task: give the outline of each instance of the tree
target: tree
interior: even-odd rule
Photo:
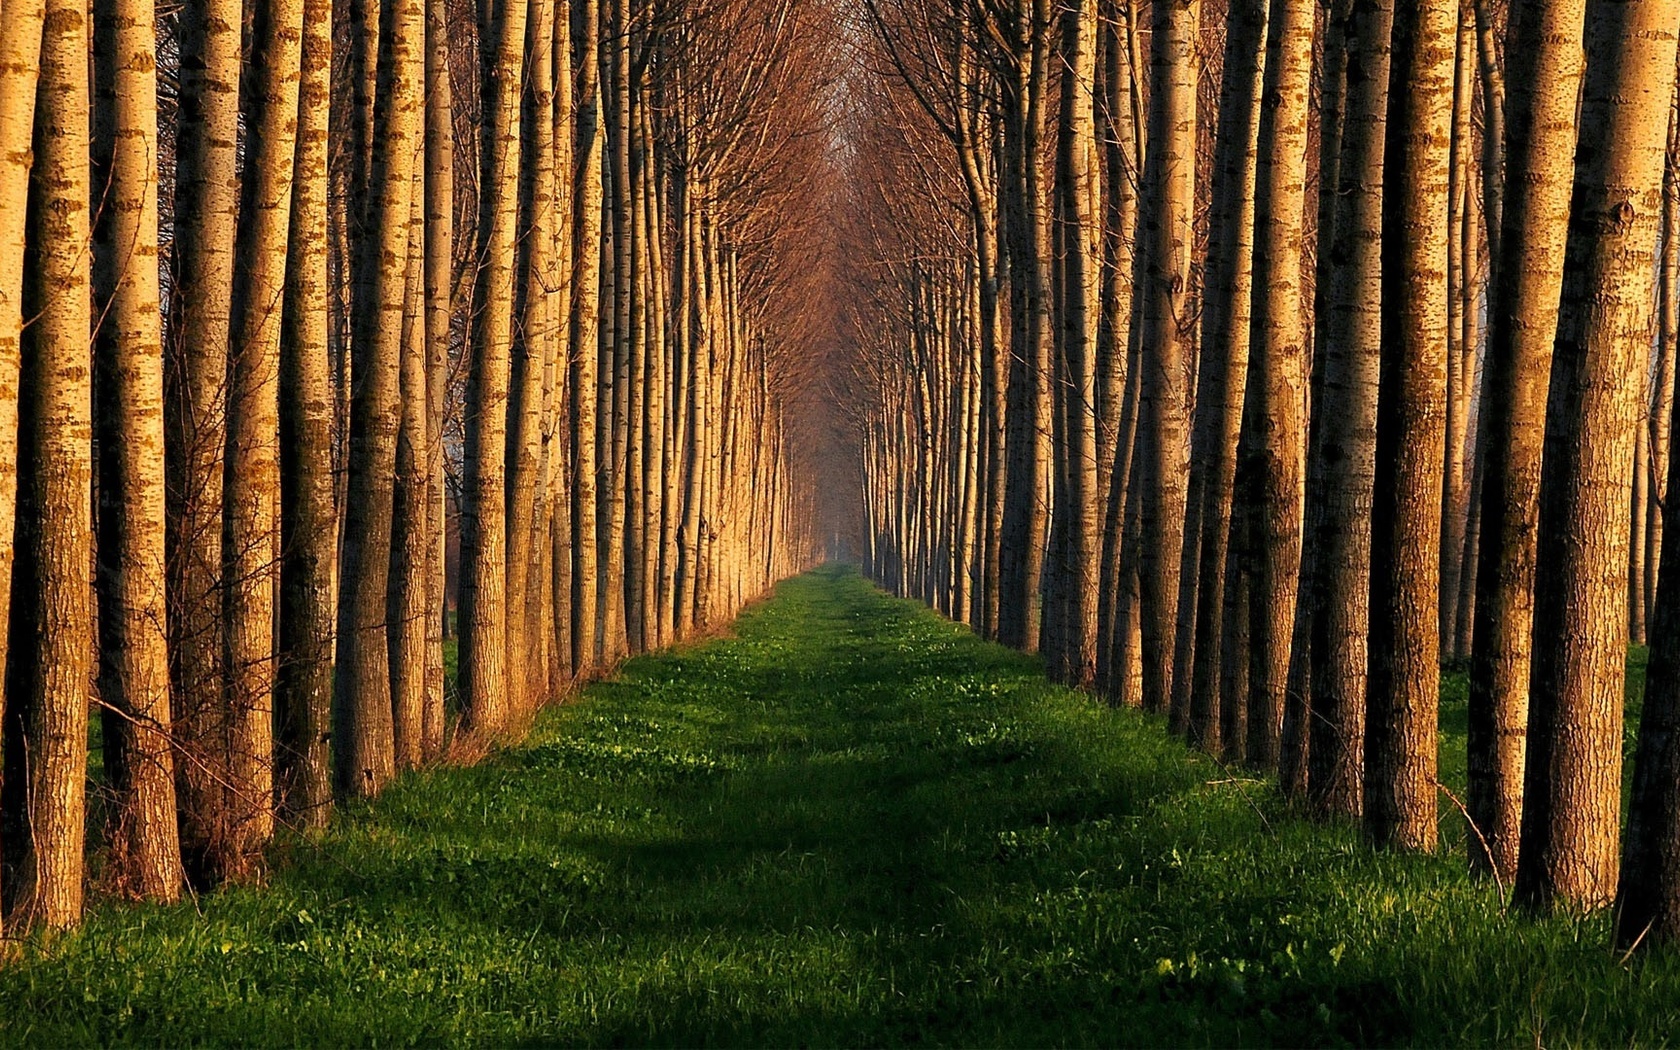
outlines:
[[[78,922],[83,908],[86,764],[96,616],[89,569],[92,534],[92,382],[88,338],[91,327],[88,248],[90,237],[88,26],[83,5],[51,0],[46,4],[33,149],[24,310],[33,319],[23,338],[19,414],[19,498],[10,647],[18,656],[8,666],[3,802],[8,853],[8,902],[11,916],[22,925],[62,928]]]
[[[1392,178],[1386,181],[1382,215],[1383,348],[1378,401],[1370,615],[1390,628],[1369,635],[1364,827],[1377,843],[1427,851],[1437,842],[1435,765],[1439,690],[1438,601],[1446,390],[1448,177],[1456,5],[1439,1],[1395,9],[1386,150]]]
[[[289,820],[314,829],[324,826],[332,810],[331,726],[336,628],[335,580],[337,565],[338,523],[334,497],[332,435],[334,415],[329,337],[328,200],[328,142],[332,57],[331,0],[305,0],[298,121],[279,369],[280,392],[281,578],[279,651],[275,701],[279,736],[276,771],[281,809]]]
[[[104,711],[105,766],[118,798],[111,833],[122,881],[137,895],[169,902],[178,898],[183,880],[176,813],[166,621],[163,366],[158,245],[158,136],[153,13],[150,3],[110,0],[94,6],[94,191],[100,195],[92,266],[96,325],[94,379],[98,459],[98,535],[99,695]]]
[[[1513,6],[1510,87],[1505,151],[1509,186],[1504,195],[1500,256],[1490,300],[1488,349],[1484,377],[1480,545],[1469,699],[1467,809],[1475,827],[1470,846],[1472,866],[1507,880],[1515,874],[1521,823],[1534,617],[1535,537],[1539,508],[1542,441],[1567,239],[1582,61],[1580,44],[1586,0],[1530,1]]]
[[[1650,334],[1667,118],[1672,97],[1679,7],[1671,0],[1639,0],[1615,4],[1592,0],[1586,8],[1586,68],[1559,316],[1545,423],[1537,561],[1548,567],[1535,581],[1534,645],[1524,802],[1514,894],[1527,906],[1589,909],[1610,903],[1616,889],[1627,615],[1627,543],[1636,392],[1643,384],[1632,368]]]
[[[1307,339],[1302,282],[1307,133],[1315,12],[1307,0],[1273,0],[1266,56],[1266,106],[1261,116],[1253,284],[1254,291],[1249,382],[1257,409],[1258,447],[1264,450],[1251,469],[1256,574],[1249,597],[1251,659],[1247,753],[1250,763],[1268,769],[1278,765],[1301,554]]]
[[[1160,0],[1152,5],[1151,84],[1148,149],[1144,181],[1150,204],[1144,211],[1144,246],[1140,260],[1142,377],[1141,382],[1140,474],[1143,548],[1141,567],[1143,669],[1143,700],[1146,710],[1165,711],[1169,705],[1174,671],[1171,661],[1186,503],[1185,460],[1187,454],[1190,317],[1195,171],[1197,62],[1195,44],[1201,0]]]
[[[200,883],[238,872],[243,862],[228,796],[227,636],[225,628],[224,519],[235,240],[239,214],[238,139],[242,21],[239,0],[189,0],[179,15],[180,50],[195,60],[183,63],[179,74],[168,359],[165,374],[166,466],[168,487],[170,648],[173,668],[174,727],[181,750],[177,772],[182,811],[182,842],[189,876]]]
[[[381,14],[379,40],[380,61],[366,232],[359,246],[354,340],[356,380],[350,422],[350,473],[343,535],[338,611],[338,654],[334,696],[336,789],[341,798],[375,796],[395,773],[388,604],[393,535],[397,439],[402,416],[401,363],[409,304],[410,232],[415,159],[421,125],[424,13],[419,0],[395,0]]]
[[[480,38],[481,121],[476,312],[472,334],[466,412],[466,488],[462,514],[461,689],[466,720],[474,731],[492,736],[503,731],[508,716],[506,458],[514,288],[514,245],[518,212],[518,177],[520,162],[520,116],[526,5],[511,2],[496,8]]]

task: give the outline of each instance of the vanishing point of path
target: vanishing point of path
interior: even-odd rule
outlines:
[[[1620,966],[1595,922],[1514,923],[1499,915],[1496,895],[1465,880],[1459,859],[1373,855],[1349,829],[1313,827],[1291,816],[1269,786],[1183,750],[1157,721],[1046,685],[1034,661],[983,642],[914,605],[882,596],[849,570],[827,569],[790,581],[740,620],[731,638],[636,662],[541,723],[530,743],[472,767],[404,779],[377,804],[346,815],[323,846],[292,845],[267,887],[232,890],[172,909],[106,907],[77,935],[0,968],[0,1042],[45,1045],[100,1043],[631,1045],[1129,1044],[1666,1042],[1680,1029],[1680,967],[1665,959]]]

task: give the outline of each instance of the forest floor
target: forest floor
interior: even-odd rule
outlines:
[[[1680,1031],[1680,956],[1618,960],[1603,919],[1534,921],[1503,912],[1496,891],[1463,875],[1461,821],[1443,817],[1450,843],[1438,857],[1380,855],[1350,827],[1320,827],[1293,816],[1268,784],[1187,751],[1154,719],[1047,685],[1035,661],[981,641],[913,604],[884,597],[849,570],[825,569],[789,582],[741,618],[731,638],[633,662],[573,704],[545,715],[530,741],[475,766],[404,778],[377,803],[347,813],[323,842],[283,847],[267,886],[232,889],[172,908],[103,905],[83,929],[0,967],[0,1042],[11,1044],[727,1044],[780,1045],[967,1044],[1664,1044]],[[1461,727],[1450,685],[1444,725]]]

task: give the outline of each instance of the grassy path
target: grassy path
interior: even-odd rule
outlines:
[[[403,780],[379,804],[343,820],[324,850],[297,847],[266,888],[233,890],[178,909],[109,908],[57,947],[0,969],[0,1043],[70,1043],[983,1044],[1664,1043],[1680,1031],[1680,965],[1670,958],[1624,967],[1606,952],[1604,922],[1515,922],[1461,876],[1457,859],[1375,856],[1347,829],[1316,828],[1289,817],[1269,789],[1184,751],[1154,721],[1047,686],[1034,665],[835,569],[785,583],[776,599],[748,612],[731,640],[631,663],[620,678],[544,719],[531,743],[482,765]]]

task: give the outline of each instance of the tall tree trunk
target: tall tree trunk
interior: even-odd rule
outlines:
[[[1521,830],[1534,614],[1535,544],[1545,414],[1567,235],[1574,164],[1576,108],[1582,74],[1581,35],[1586,0],[1526,0],[1513,9],[1507,162],[1510,179],[1489,313],[1489,344],[1484,372],[1481,519],[1468,718],[1468,815],[1479,833],[1469,836],[1472,869],[1493,871],[1501,881],[1515,875]]]
[[[1448,198],[1451,109],[1456,3],[1434,0],[1396,9],[1392,45],[1386,149],[1393,177],[1383,197],[1382,255],[1383,347],[1379,392],[1370,614],[1390,629],[1370,633],[1364,824],[1368,835],[1379,844],[1429,851],[1437,843],[1436,762],[1439,680],[1438,594],[1440,558],[1442,469],[1445,441]]]
[[[387,639],[392,717],[393,765],[398,772],[417,768],[423,763],[426,708],[428,637],[433,619],[426,559],[431,548],[427,451],[432,442],[428,429],[430,399],[425,328],[425,225],[428,207],[425,197],[426,174],[420,130],[415,139],[417,162],[410,166],[411,183],[405,276],[404,308],[399,346],[397,427],[395,436],[392,531],[387,596]],[[414,75],[423,93],[423,72],[417,68]]]
[[[1328,252],[1335,268],[1325,294],[1328,310],[1323,368],[1324,405],[1336,404],[1334,412],[1321,410],[1313,433],[1310,543],[1315,574],[1306,599],[1313,610],[1310,645],[1311,678],[1308,786],[1309,805],[1320,815],[1360,816],[1364,808],[1365,738],[1371,605],[1372,519],[1375,496],[1377,406],[1380,377],[1384,260],[1381,256],[1391,32],[1394,10],[1391,0],[1353,0],[1348,27],[1346,116],[1338,163],[1334,229]]]
[[[82,3],[48,0],[40,66],[24,305],[31,322],[23,340],[19,432],[19,484],[10,648],[18,657],[10,662],[7,691],[13,702],[6,714],[3,799],[8,857],[9,912],[20,926],[68,927],[80,920],[83,904],[86,765],[96,614],[90,578],[92,455],[89,268],[89,131],[88,28]]]
[[[33,156],[31,148],[42,43],[44,0],[3,0],[0,4],[0,726],[4,725],[15,529],[17,485],[20,346],[23,318],[28,182]]]
[[[273,715],[276,642],[274,629],[280,563],[279,478],[279,356],[298,113],[303,3],[299,0],[266,4],[252,23],[251,79],[247,83],[243,194],[236,250],[234,340],[230,357],[225,559],[228,654],[228,804],[240,870],[251,870],[273,831]]]
[[[102,0],[94,9],[95,102],[94,181],[102,197],[95,230],[94,279],[96,308],[95,373],[98,467],[99,696],[103,704],[106,769],[117,798],[110,836],[119,883],[130,893],[167,902],[178,898],[183,880],[177,823],[171,731],[165,590],[166,545],[163,407],[163,362],[158,245],[158,138],[154,15],[149,0]]]
[[[1172,660],[1186,504],[1186,474],[1189,386],[1191,370],[1191,291],[1196,141],[1197,37],[1201,0],[1158,0],[1153,6],[1151,105],[1145,183],[1151,206],[1146,210],[1142,278],[1142,376],[1140,449],[1144,455],[1140,474],[1143,548],[1140,568],[1142,611],[1143,700],[1146,711],[1165,711],[1169,707],[1174,671]]]
[[[518,218],[518,179],[521,155],[521,100],[526,14],[525,4],[512,0],[496,11],[480,41],[481,133],[479,165],[478,268],[466,409],[466,487],[462,518],[462,635],[460,645],[460,685],[465,721],[474,732],[493,735],[503,732],[509,712],[507,568],[506,469],[514,292],[515,241]]]
[[[332,433],[335,412],[329,332],[328,209],[332,47],[331,0],[307,0],[304,10],[299,111],[280,361],[281,539],[280,656],[275,700],[280,738],[277,754],[280,803],[287,820],[309,828],[324,827],[331,811],[331,718],[336,632],[335,588],[338,532],[334,497]]]
[[[1254,388],[1259,444],[1266,452],[1255,461],[1253,476],[1256,572],[1250,599],[1249,764],[1268,769],[1278,766],[1301,555],[1303,461],[1305,432],[1307,330],[1302,282],[1308,108],[1316,11],[1311,0],[1272,0],[1266,61],[1266,106],[1261,118],[1253,281],[1254,294],[1249,381]]]
[[[1237,448],[1247,384],[1253,273],[1255,185],[1266,50],[1267,0],[1241,0],[1231,5],[1227,27],[1213,173],[1210,245],[1205,280],[1207,291],[1201,320],[1203,353],[1198,381],[1179,598],[1173,706],[1184,710],[1191,742],[1215,754],[1220,752],[1219,689],[1222,677],[1224,607]]]
[[[599,588],[597,517],[597,388],[602,226],[601,222],[603,137],[600,125],[599,54],[600,24],[599,0],[581,0],[580,76],[575,105],[577,175],[573,214],[574,248],[569,350],[570,360],[569,390],[574,479],[572,491],[573,619],[574,673],[583,674],[599,660],[598,612]]]
[[[341,797],[375,796],[395,773],[389,629],[389,589],[393,528],[397,442],[402,410],[400,373],[409,296],[409,248],[414,161],[420,128],[423,10],[419,0],[393,0],[381,23],[379,77],[367,232],[362,244],[356,297],[355,372],[350,435],[350,464],[339,595],[339,647],[335,686],[335,781]],[[470,649],[470,638],[463,641],[463,658]]]
[[[1097,494],[1096,373],[1102,261],[1102,220],[1095,126],[1097,0],[1083,0],[1062,14],[1063,75],[1057,166],[1057,189],[1062,265],[1060,343],[1064,443],[1059,481],[1064,493],[1057,502],[1065,520],[1065,538],[1060,548],[1064,561],[1055,574],[1064,593],[1051,596],[1049,604],[1064,603],[1063,637],[1051,656],[1061,681],[1086,686],[1094,679],[1100,531]]]
[[[447,521],[444,434],[454,296],[455,205],[454,190],[454,111],[449,59],[450,43],[447,0],[428,0],[426,28],[426,105],[424,143],[425,185],[425,326],[428,409],[428,444],[425,451],[431,533],[427,556],[427,575],[430,585],[426,688],[422,716],[422,758],[432,760],[442,754],[445,740],[445,675],[443,645],[447,620]]]
[[[228,431],[228,393],[235,240],[239,206],[237,141],[242,17],[239,0],[191,0],[180,13],[180,50],[201,60],[182,66],[179,86],[170,323],[172,359],[166,362],[166,434],[169,481],[171,639],[175,730],[183,752],[177,769],[182,810],[182,839],[190,877],[212,881],[238,868],[238,858],[226,805],[226,638],[223,617],[224,484]]]
[[[1609,903],[1615,891],[1620,813],[1627,612],[1626,555],[1631,457],[1640,378],[1632,371],[1650,335],[1667,119],[1673,94],[1679,4],[1674,0],[1588,1],[1585,40],[1586,72],[1558,323],[1547,408],[1536,558],[1547,570],[1536,575],[1533,664],[1521,844],[1515,883],[1515,897],[1529,907],[1593,908]],[[1645,864],[1646,823],[1633,829],[1633,865]],[[1673,777],[1668,775],[1655,790],[1670,793]]]

